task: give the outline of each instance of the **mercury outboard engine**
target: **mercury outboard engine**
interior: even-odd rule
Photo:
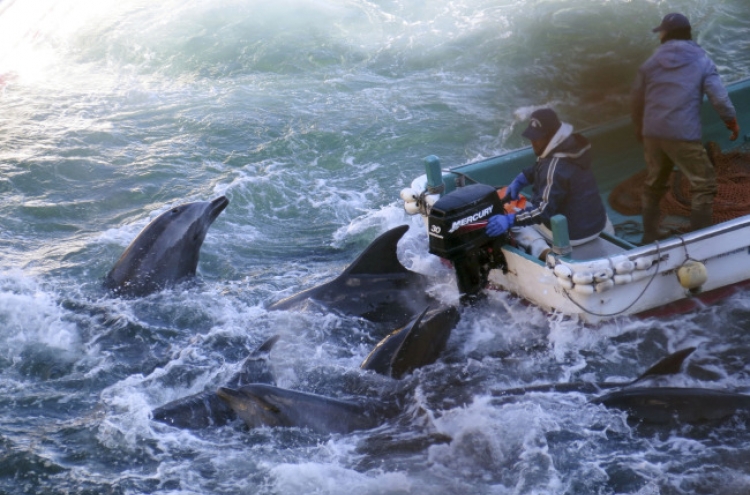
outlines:
[[[500,247],[508,241],[507,234],[496,238],[491,238],[484,232],[488,217],[504,212],[503,203],[494,187],[483,184],[473,184],[455,190],[439,199],[432,207],[428,218],[429,252],[450,261],[455,269],[462,304],[470,304],[481,298],[481,291],[485,288],[489,271],[494,268],[505,268],[505,262]]]

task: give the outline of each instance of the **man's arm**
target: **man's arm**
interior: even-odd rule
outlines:
[[[722,83],[715,64],[710,59],[703,83],[703,91],[707,96],[711,104],[725,124],[728,124],[736,119],[736,111],[733,105],[726,89]]]
[[[540,202],[518,213],[515,218],[515,225],[523,226],[541,223],[544,222],[549,223],[550,218],[559,211],[559,205],[564,199],[568,192],[568,187],[564,176],[564,172],[566,165],[561,158],[553,158],[546,173],[547,181],[542,192]]]

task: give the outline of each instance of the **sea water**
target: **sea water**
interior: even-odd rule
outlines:
[[[747,493],[750,489],[750,433],[742,418],[720,424],[658,428],[633,424],[620,412],[589,404],[590,395],[575,393],[537,393],[504,400],[492,391],[543,382],[630,380],[671,351],[697,345],[681,383],[748,392],[750,299],[744,291],[714,306],[671,319],[620,319],[592,328],[543,312],[501,292],[465,311],[440,360],[398,381],[359,370],[359,363],[390,329],[324,310],[267,312],[267,304],[336,276],[379,234],[404,223],[412,227],[399,246],[400,260],[414,271],[439,275],[431,293],[448,304],[458,300],[453,275],[428,253],[422,221],[404,214],[397,193],[423,171],[423,157],[435,154],[449,167],[525,145],[520,133],[530,109],[549,104],[578,129],[628,115],[629,89],[638,66],[658,45],[652,29],[666,12],[681,11],[693,21],[696,39],[714,59],[725,84],[750,76],[750,4],[745,0],[435,0],[178,0],[0,0],[0,491],[4,493],[87,494],[351,494],[618,494]],[[151,410],[170,401],[225,384],[252,350],[276,333],[282,336],[269,357],[278,386],[340,398],[400,396],[403,412],[374,430],[330,435],[292,428],[249,430],[240,423],[198,431],[179,430],[150,420]],[[212,199],[225,194],[231,203],[210,229],[202,250],[197,282],[136,299],[113,298],[102,291],[101,280],[133,238],[156,215],[184,202]]]

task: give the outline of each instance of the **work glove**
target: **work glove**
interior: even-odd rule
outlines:
[[[498,214],[500,215],[495,215],[489,218],[486,228],[486,232],[489,237],[496,237],[501,235],[507,231],[514,223],[515,219],[515,214]]]
[[[512,200],[518,200],[519,198],[520,191],[529,184],[525,174],[521,173],[511,182],[512,183],[508,186],[505,199],[509,198]]]
[[[730,121],[731,122],[726,122],[725,124],[728,130],[732,131],[730,138],[731,141],[735,141],[738,137],[740,132],[740,128],[736,118],[735,118]]]

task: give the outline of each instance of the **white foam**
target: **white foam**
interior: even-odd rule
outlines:
[[[67,312],[60,307],[54,295],[49,292],[35,280],[28,277],[20,270],[0,271],[0,318],[3,323],[0,327],[0,339],[3,343],[4,352],[15,354],[26,345],[37,343],[69,351],[80,351],[80,336],[74,323],[65,320]]]
[[[415,488],[414,483],[407,474],[399,472],[380,472],[376,471],[362,472],[334,464],[304,462],[279,464],[269,469],[272,477],[274,493],[294,495],[304,493],[323,493],[332,495],[371,494],[411,494]]]

